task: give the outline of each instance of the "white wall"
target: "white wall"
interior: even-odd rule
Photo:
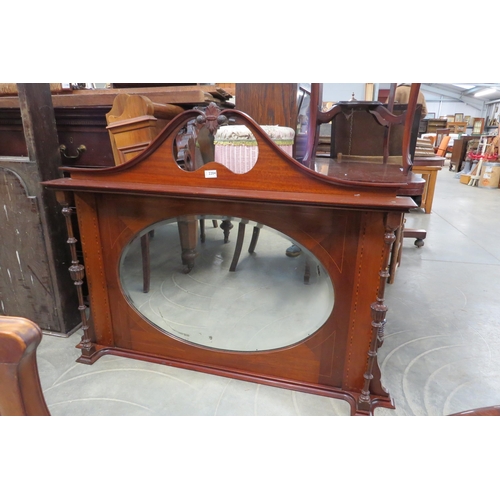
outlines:
[[[466,116],[479,117],[483,117],[483,112],[476,107],[471,106],[461,101],[453,100],[448,97],[437,95],[439,94],[422,91],[426,100],[428,111],[430,113],[435,113],[435,117],[439,118],[440,116],[453,115],[457,113],[462,113]]]
[[[351,99],[353,91],[355,94],[355,98],[358,100],[365,100],[365,83],[323,83],[323,102],[330,102],[347,101]],[[310,83],[300,83],[301,86],[310,91]]]
[[[361,101],[365,99],[365,83],[323,83],[323,101],[327,102],[348,101],[351,99],[353,91],[355,95],[354,98]]]
[[[461,101],[453,100],[447,97],[431,92],[423,91],[429,113],[434,113],[437,118],[441,116],[452,115],[463,112],[464,116],[469,115],[473,117],[485,117],[485,110],[480,110]],[[357,100],[365,100],[365,83],[323,83],[323,101],[330,101],[334,102],[351,100],[353,91]],[[380,83],[375,86],[381,89],[389,89],[390,83]]]

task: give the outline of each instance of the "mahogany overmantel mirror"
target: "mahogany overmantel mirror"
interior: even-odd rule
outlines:
[[[90,306],[89,321],[81,307],[84,330],[79,361],[90,364],[109,353],[347,400],[353,414],[372,414],[377,406],[393,408],[391,397],[382,386],[376,351],[383,341],[386,308],[383,298],[391,247],[404,213],[415,205],[411,198],[397,196],[404,184],[399,173],[382,183],[325,176],[297,162],[252,119],[236,110],[221,111],[211,104],[208,108],[189,110],[173,119],[149,147],[132,160],[112,168],[64,168],[66,177],[43,183],[48,188],[55,189],[67,219],[74,262],[70,271],[80,293],[84,274],[88,283]],[[241,124],[253,133],[259,153],[245,173],[233,171],[202,149],[204,141],[211,142],[221,128]],[[70,216],[75,210],[86,269],[78,262]],[[302,250],[299,256],[291,259],[284,252],[293,243]],[[199,139],[185,139],[190,127],[197,130]]]

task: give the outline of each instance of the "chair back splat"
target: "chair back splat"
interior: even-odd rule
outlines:
[[[395,104],[394,100],[396,84],[392,84],[388,103],[384,104],[378,101],[340,101],[326,111],[322,110],[323,85],[319,83],[311,84],[310,106],[305,152],[299,160],[307,167],[332,176],[338,175],[347,180],[372,182],[380,185],[406,182],[411,172],[412,156],[416,143],[421,107],[416,105],[421,84],[415,83],[411,85],[409,100],[407,104]],[[331,123],[331,139],[329,155],[317,153],[321,125]]]

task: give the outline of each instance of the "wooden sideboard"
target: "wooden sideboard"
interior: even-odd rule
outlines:
[[[393,179],[387,166],[382,166],[384,182],[373,182],[368,174],[357,169],[334,176],[326,176],[307,168],[279,149],[256,122],[235,110],[221,110],[211,104],[207,109],[186,111],[173,119],[147,149],[133,159],[119,166],[100,168],[64,168],[66,177],[42,183],[47,188],[56,191],[67,220],[73,254],[75,245],[70,220],[73,213],[77,215],[86,268],[76,260],[71,271],[79,288],[86,274],[90,293],[90,320],[84,322],[80,362],[91,364],[108,353],[347,400],[353,414],[369,415],[378,407],[394,407],[391,397],[382,385],[376,353],[383,341],[387,309],[384,298],[391,247],[403,214],[416,206],[410,197],[399,197],[397,192],[408,184],[396,167]],[[203,249],[199,240],[182,236],[181,226],[196,227],[196,219],[215,214],[245,223],[253,221],[296,242],[322,269],[322,278],[331,283],[334,297],[332,306],[320,324],[298,340],[263,349],[233,349],[202,345],[196,341],[201,332],[192,337],[178,333],[178,328],[161,327],[138,308],[124,283],[124,260],[132,242],[165,221],[177,221],[182,250],[192,250],[195,258]],[[258,142],[259,152],[256,164],[246,174],[236,174],[219,163],[211,162],[194,171],[185,171],[176,163],[173,152],[176,136],[188,120],[213,131],[231,117],[250,128]],[[275,258],[287,260],[283,247]],[[167,298],[170,285],[166,282],[162,293]],[[180,257],[172,261],[183,272]],[[257,254],[255,265],[264,263]],[[217,267],[223,264],[217,256]]]
[[[55,118],[59,145],[63,147],[61,151],[61,164],[71,166],[111,166],[115,164],[107,126],[106,115],[111,110],[113,103],[118,96],[125,95],[143,96],[160,105],[168,105],[185,109],[190,109],[196,106],[207,106],[211,101],[222,107],[232,108],[234,105],[230,100],[233,96],[227,93],[224,89],[214,85],[195,85],[191,86],[142,87],[111,89],[77,90],[68,93],[51,95]],[[0,156],[27,156],[27,149],[22,126],[19,96],[0,96]]]

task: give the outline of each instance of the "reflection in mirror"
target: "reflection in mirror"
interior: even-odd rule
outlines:
[[[174,142],[174,158],[181,169],[188,171],[195,171],[205,164],[214,160],[214,136],[206,126],[202,126],[194,120],[189,120],[179,131]]]
[[[190,343],[222,350],[239,351],[257,351],[275,349],[297,343],[316,332],[326,321],[333,310],[334,294],[331,280],[317,259],[303,248],[298,257],[288,257],[285,252],[294,241],[283,234],[264,225],[244,219],[214,215],[205,215],[166,220],[145,229],[124,248],[120,264],[120,276],[123,292],[131,305],[147,320],[160,330]],[[154,232],[149,244],[150,271],[151,279],[149,293],[143,293],[143,269],[144,255],[141,249],[141,236],[148,235]],[[258,234],[258,242],[253,237],[250,245],[256,247],[252,254],[245,247],[238,259],[237,242],[243,243],[241,236],[246,229]],[[204,244],[198,237],[200,219],[220,221],[218,225],[206,224]],[[226,244],[220,226],[230,220],[234,228]],[[197,236],[195,243],[188,243],[193,240],[182,236],[181,225],[190,227]],[[190,252],[194,255],[194,264],[187,274],[183,265],[184,256]]]
[[[197,120],[190,120],[180,129],[174,142],[174,158],[181,169],[188,171],[195,171],[207,163],[215,161],[225,166],[234,173],[243,174],[251,170],[257,161],[258,157],[258,143],[250,128],[242,124],[228,124],[220,126],[214,133],[203,124],[198,123]],[[295,132],[292,128],[287,127],[262,125],[262,128],[281,150],[292,156]]]
[[[252,131],[246,125],[227,125],[219,128],[215,137],[215,161],[221,163],[235,173],[242,174],[251,170],[257,161],[258,157],[258,144]],[[262,125],[261,127],[281,150],[292,156],[295,131],[288,127]]]
[[[306,151],[308,132],[308,126],[310,111],[310,92],[311,94],[310,83],[306,84],[300,84],[299,86],[297,98],[297,107],[298,111],[297,116],[297,132],[295,142],[295,157],[299,162],[303,159]]]
[[[251,170],[257,161],[258,157],[258,144],[253,134],[247,126],[243,125],[230,125],[218,128],[215,138],[215,161],[224,165],[235,173],[242,174]]]
[[[299,111],[300,125],[296,145],[296,158],[305,166],[327,177],[339,179],[343,182],[384,183],[402,183],[408,181],[412,160],[414,156],[422,106],[415,107],[415,101],[409,103],[401,97],[395,102],[398,87],[394,84],[389,85],[388,94],[384,96],[379,84],[364,84],[355,91],[356,84],[335,84],[342,88],[333,89],[331,84],[323,84],[313,83],[311,87],[309,105],[304,111]],[[415,99],[419,84],[412,84]]]

